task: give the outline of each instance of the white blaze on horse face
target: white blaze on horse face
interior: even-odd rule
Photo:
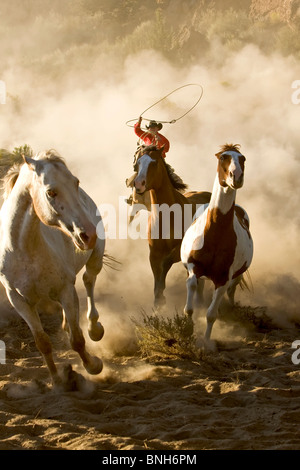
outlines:
[[[242,156],[239,152],[231,151],[227,151],[223,153],[231,156],[231,162],[228,169],[228,175],[226,181],[226,182],[231,188],[236,189],[237,187],[241,187],[243,183],[243,181],[242,177],[244,172],[240,162],[240,157],[243,157]]]
[[[147,154],[143,154],[138,160],[138,166],[139,166],[138,170],[138,174],[136,178],[135,179],[135,187],[138,192],[144,192],[146,189],[146,181],[148,169],[151,162],[155,161]]]

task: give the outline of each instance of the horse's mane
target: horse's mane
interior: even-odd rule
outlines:
[[[175,189],[181,192],[181,191],[185,191],[187,189],[188,185],[184,183],[182,179],[176,174],[170,164],[168,164],[163,158],[163,164],[164,164],[168,174],[170,180],[172,185],[174,188]]]
[[[15,164],[11,167],[9,169],[2,179],[2,183],[3,197],[6,200],[12,190],[19,175],[21,164],[17,163],[18,164]]]
[[[18,163],[10,167],[6,174],[2,179],[3,199],[7,199],[15,184],[19,175],[20,170],[24,163]],[[36,160],[47,160],[56,163],[61,163],[66,166],[64,159],[53,149],[49,150],[40,152],[33,158]]]
[[[222,154],[223,152],[230,151],[240,152],[240,149],[241,145],[239,144],[224,144],[224,145],[220,147],[220,152],[217,154]]]
[[[184,183],[180,177],[176,174],[170,164],[167,163],[163,157],[162,161],[165,167],[171,183],[174,188],[175,189],[181,192],[181,191],[185,191],[187,189],[188,185]],[[138,150],[138,151],[142,152],[139,154],[142,155],[148,152],[158,150],[158,148],[154,145],[147,146],[143,145],[141,145]]]
[[[47,160],[52,162],[56,162],[64,164],[66,166],[64,159],[59,154],[55,149],[48,149],[50,150],[43,151],[38,153],[34,158],[34,159],[39,160]]]

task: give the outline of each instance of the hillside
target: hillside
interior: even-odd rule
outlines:
[[[4,71],[10,65],[13,57],[16,65],[25,70],[33,71],[51,82],[65,80],[74,72],[86,72],[86,76],[91,76],[95,70],[103,69],[103,75],[115,72],[129,55],[144,50],[155,50],[174,63],[180,65],[216,60],[215,55],[211,53],[217,41],[225,50],[234,53],[241,49],[247,44],[254,44],[267,54],[277,51],[285,56],[290,55],[300,58],[300,37],[299,0],[276,1],[248,0],[241,2],[236,0],[216,1],[200,0],[150,0],[146,2],[141,0],[78,0],[52,1],[50,8],[48,3],[41,0],[14,1],[2,0],[0,7],[1,24],[0,29],[2,66]]]

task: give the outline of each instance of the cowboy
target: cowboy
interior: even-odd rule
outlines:
[[[142,118],[141,115],[139,119],[134,126],[134,130],[136,135],[143,140],[146,145],[154,145],[158,148],[164,147],[162,154],[162,157],[165,158],[166,154],[169,150],[170,146],[168,139],[158,132],[163,128],[162,124],[152,120],[150,121],[148,126],[146,125],[147,131],[143,131],[140,126],[141,124]]]
[[[162,124],[152,120],[150,121],[148,126],[146,125],[147,131],[143,131],[141,128],[142,115],[134,126],[135,133],[147,146],[151,145],[155,145],[158,149],[163,147],[162,156],[165,159],[166,154],[169,150],[170,146],[168,139],[158,132],[163,128]],[[148,208],[150,204],[150,197],[148,193],[144,195],[137,195],[134,186],[134,180],[137,174],[136,171],[131,177],[126,180],[126,185],[133,188],[133,194],[125,201],[130,205],[135,203],[139,203],[143,204]]]

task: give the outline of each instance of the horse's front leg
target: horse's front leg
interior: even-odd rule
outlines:
[[[198,278],[197,283],[196,293],[195,302],[195,307],[199,309],[203,306],[204,302],[204,292],[205,280],[201,278]]]
[[[166,304],[166,300],[164,295],[164,291],[166,286],[165,282],[166,280],[166,276],[173,263],[173,261],[168,258],[162,260],[162,259],[157,256],[150,255],[150,262],[152,270],[154,277],[154,307],[158,308]]]
[[[70,338],[71,347],[79,354],[86,369],[90,374],[97,374],[101,372],[103,366],[102,362],[99,358],[92,356],[86,351],[85,342],[82,331],[79,325],[79,303],[77,294],[73,284],[70,284],[63,289],[60,300],[68,323]]]
[[[187,295],[186,300],[186,304],[184,308],[184,313],[189,316],[191,317],[193,313],[194,309],[194,297],[197,287],[197,279],[195,274],[191,271],[188,276],[187,280],[186,281]]]
[[[95,304],[94,295],[94,289],[97,276],[102,269],[103,261],[103,252],[101,248],[96,245],[96,247],[93,251],[91,256],[88,261],[86,265],[86,270],[83,276],[83,281],[86,289],[87,295],[87,310],[88,328],[88,332],[90,337],[93,341],[97,341],[101,340],[104,334],[104,329],[102,325],[99,321],[99,315]]]

